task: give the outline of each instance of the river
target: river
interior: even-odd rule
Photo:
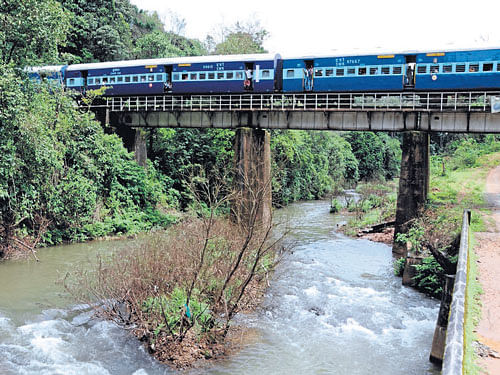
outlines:
[[[391,249],[387,245],[348,238],[336,232],[337,223],[343,218],[329,214],[329,201],[299,202],[276,212],[276,221],[294,223],[289,239],[296,245],[277,268],[261,308],[255,313],[238,317],[237,323],[251,328],[252,337],[238,353],[202,369],[188,370],[184,374],[323,374],[354,375],[358,374],[405,375],[440,374],[428,360],[439,303],[401,285],[401,279],[393,276]],[[150,375],[179,373],[154,361],[134,338],[110,323],[91,319],[90,314],[70,300],[57,280],[99,254],[134,245],[134,241],[128,240],[61,246],[39,251],[40,264],[31,260],[11,261],[0,264],[0,375],[34,374],[117,374]]]

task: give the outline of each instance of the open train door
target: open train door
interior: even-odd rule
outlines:
[[[254,87],[254,83],[259,81],[259,66],[258,64],[255,68],[253,62],[245,62],[244,78],[244,82],[243,86],[245,91],[253,91]]]
[[[81,88],[83,95],[85,95],[88,89],[88,70],[82,70],[81,72],[82,80],[81,85],[82,83],[82,88]]]
[[[302,82],[303,90],[307,92],[308,91],[312,91],[314,87],[314,60],[304,60],[304,65],[305,67],[303,73],[303,80]]]
[[[164,92],[167,93],[173,92],[172,91],[172,76],[173,66],[171,65],[165,65],[164,68],[165,73],[164,84]]]
[[[407,89],[412,89],[415,87],[416,71],[416,55],[406,55],[405,58],[405,67],[404,84],[404,88]]]

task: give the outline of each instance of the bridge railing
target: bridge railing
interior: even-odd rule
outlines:
[[[114,112],[139,112],[161,111],[165,112],[184,111],[329,111],[378,111],[443,112],[491,112],[491,97],[500,97],[500,92],[422,92],[406,93],[355,93],[259,94],[223,95],[174,95],[114,97],[106,98],[104,102],[95,107],[104,107]]]
[[[464,333],[466,301],[467,278],[469,258],[469,235],[470,211],[466,210],[463,215],[463,221],[457,265],[457,270],[453,289],[452,300],[447,328],[444,356],[442,371],[442,375],[461,375],[463,372],[464,350]]]

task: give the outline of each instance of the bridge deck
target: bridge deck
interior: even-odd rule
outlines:
[[[228,128],[249,127],[269,129],[339,130],[394,131],[417,130],[439,132],[484,133],[500,133],[500,112],[500,98],[500,92],[402,92],[397,93],[346,93],[294,94],[195,95],[180,96],[176,95],[124,97],[108,98],[92,108],[99,110],[106,110],[115,123],[133,127],[163,127]]]
[[[500,92],[397,92],[393,93],[335,93],[271,94],[215,95],[174,95],[152,96],[114,97],[106,99],[106,103],[102,105],[114,112],[128,112],[159,111],[163,112],[184,111],[327,111],[395,111],[418,112],[491,112],[493,104],[500,103]]]

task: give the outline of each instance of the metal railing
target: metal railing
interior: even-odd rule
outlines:
[[[325,111],[398,111],[421,112],[491,112],[492,97],[500,97],[500,92],[400,92],[398,93],[332,93],[280,94],[251,94],[229,95],[175,95],[110,97],[92,106],[96,108],[106,108],[113,112],[161,111],[165,112],[184,111]]]

